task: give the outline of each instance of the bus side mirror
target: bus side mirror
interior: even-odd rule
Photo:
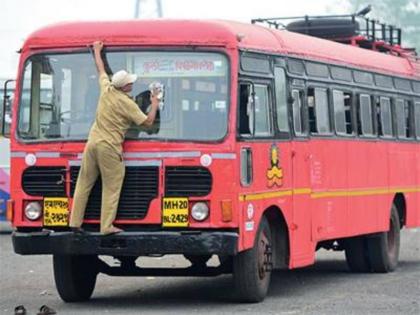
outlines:
[[[15,80],[8,80],[4,82],[3,97],[3,102],[1,105],[1,123],[0,134],[6,138],[10,137],[10,128],[12,120],[11,112],[12,106],[12,98],[13,100],[12,94],[10,89],[8,90],[9,83],[10,84],[15,82]]]

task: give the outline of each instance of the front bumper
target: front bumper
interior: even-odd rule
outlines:
[[[16,253],[24,255],[44,254],[77,255],[96,255],[129,256],[176,254],[203,255],[209,254],[224,255],[236,255],[238,247],[238,233],[234,232],[210,231],[168,231],[146,232],[124,232],[114,235],[104,236],[98,233],[76,234],[72,232],[61,232],[44,231],[31,233],[15,232],[12,235],[13,246]]]

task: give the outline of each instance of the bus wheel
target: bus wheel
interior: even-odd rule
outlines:
[[[345,247],[345,253],[347,264],[349,268],[352,272],[370,272],[370,267],[369,260],[367,248],[367,242],[366,237],[362,236],[351,238],[346,240]]]
[[[256,241],[253,248],[239,253],[233,258],[233,275],[236,293],[241,301],[253,303],[262,301],[265,297],[268,291],[271,277],[272,263],[272,237],[270,227],[267,219],[263,216],[259,227]]]
[[[398,264],[400,241],[400,221],[398,211],[395,205],[393,205],[391,210],[390,225],[389,231],[380,233],[376,236],[369,238],[367,242],[368,246],[371,268],[373,272],[384,273],[390,272],[395,270]]]
[[[185,258],[191,262],[192,266],[198,266],[205,267],[207,262],[211,257],[211,255],[184,255]]]
[[[62,300],[66,302],[74,302],[85,301],[90,299],[94,289],[98,272],[98,258],[94,256],[58,255],[53,255],[53,264],[55,281],[57,290]]]

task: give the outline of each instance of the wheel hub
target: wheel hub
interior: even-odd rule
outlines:
[[[272,247],[266,235],[262,233],[262,236],[259,242],[258,251],[258,267],[259,275],[260,279],[264,279],[266,277],[267,273],[271,272],[273,268],[272,257]]]

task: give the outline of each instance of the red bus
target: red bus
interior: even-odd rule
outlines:
[[[41,29],[29,36],[21,51],[11,129],[11,198],[8,204],[8,213],[15,229],[12,237],[15,252],[23,255],[42,254],[53,255],[55,281],[60,297],[67,302],[86,300],[92,295],[98,273],[119,276],[173,275],[204,276],[232,273],[239,300],[250,302],[260,301],[267,295],[272,270],[297,268],[314,264],[316,250],[320,248],[344,250],[350,270],[358,272],[389,272],[397,268],[400,229],[420,226],[420,69],[418,61],[408,51],[374,42],[375,50],[363,48],[363,37],[352,38],[351,45],[256,25],[224,21],[160,20],[156,21],[95,22],[62,23]],[[95,40],[105,41],[104,57],[108,73],[124,68],[139,75],[133,90],[140,107],[144,105],[141,96],[151,82],[158,81],[165,86],[165,102],[152,129],[131,128],[123,148],[126,174],[119,204],[116,225],[124,229],[124,233],[108,236],[98,234],[102,183],[98,180],[90,196],[84,223],[88,235],[80,235],[67,231],[67,220],[85,142],[94,117],[98,96],[98,80],[93,58],[87,46]],[[181,253],[191,261],[191,267],[179,269],[141,268],[135,264],[138,257]],[[110,266],[100,258],[104,255],[113,256],[121,262],[120,267]],[[219,256],[220,266],[211,268],[205,264],[212,255]],[[21,99],[22,90],[31,90],[30,99]]]

